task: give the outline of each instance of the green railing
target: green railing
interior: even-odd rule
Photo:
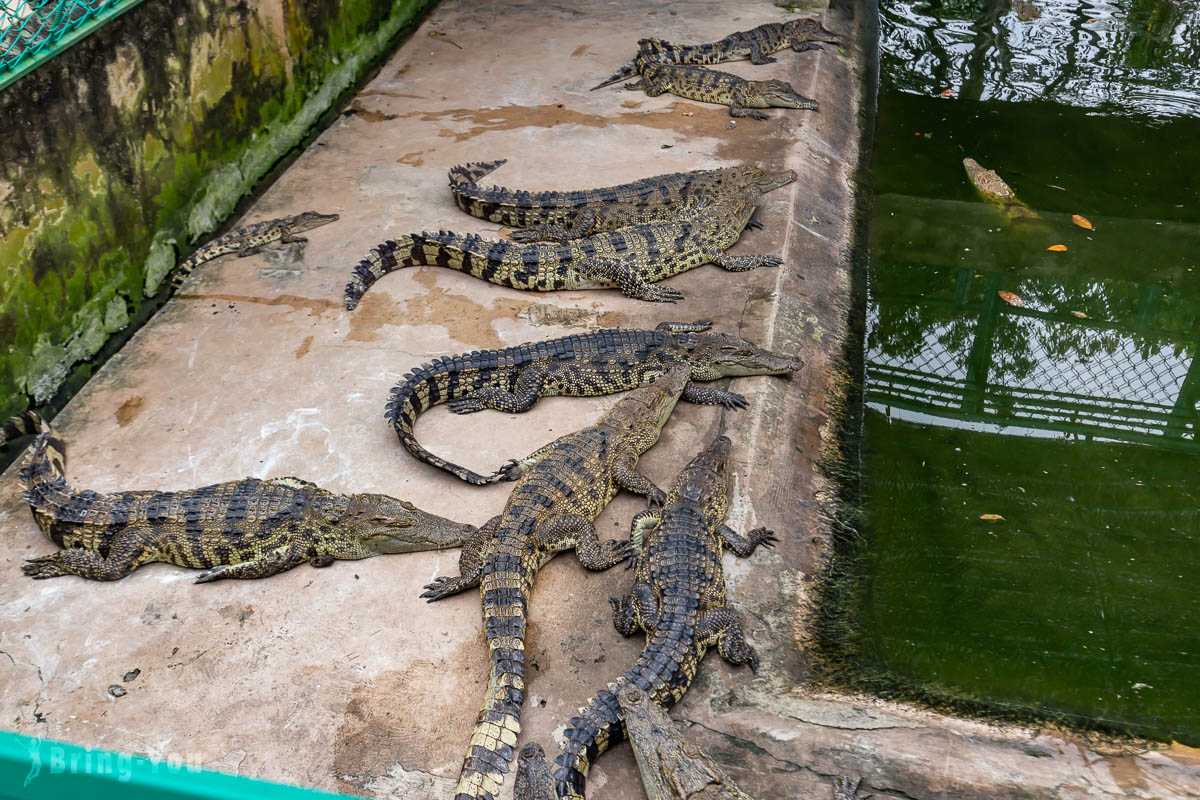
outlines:
[[[61,742],[0,731],[0,800],[167,800],[347,800],[344,796],[205,770],[188,758],[172,755],[159,758],[77,746]]]
[[[7,85],[88,35],[102,25],[139,4],[142,0],[0,0],[0,90]]]

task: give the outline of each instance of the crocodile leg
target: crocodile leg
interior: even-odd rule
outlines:
[[[755,65],[763,65],[776,62],[777,60],[764,50],[760,42],[754,39],[750,46],[750,62]]]
[[[639,631],[636,619],[636,615],[633,605],[633,599],[631,593],[620,597],[610,597],[609,601],[612,609],[614,628],[624,637],[630,637]]]
[[[563,242],[588,236],[595,227],[597,220],[597,211],[593,208],[585,208],[578,213],[569,225],[563,225],[551,224],[539,225],[513,231],[510,237],[513,241],[526,243],[531,242],[543,242],[548,241]]]
[[[556,552],[573,548],[580,564],[588,570],[597,571],[606,570],[629,557],[632,547],[628,540],[612,540],[600,543],[593,522],[585,517],[575,514],[561,514],[546,521],[537,531],[538,546],[547,551]]]
[[[782,259],[776,256],[764,255],[731,256],[722,252],[712,257],[711,262],[731,272],[741,272],[764,267],[779,267],[782,263]]]
[[[153,560],[155,554],[134,531],[127,529],[120,533],[110,549],[107,558],[94,550],[78,548],[60,550],[52,554],[27,560],[22,568],[25,575],[38,580],[69,575],[74,575],[92,580],[111,581],[121,579],[143,564]]]
[[[307,237],[300,236],[289,234],[284,234],[279,241],[282,244],[304,244],[308,242]]]
[[[722,524],[719,531],[726,545],[739,557],[749,557],[759,545],[769,548],[773,548],[778,539],[772,531],[764,527],[760,527],[753,530],[747,535],[743,536],[727,525]]]
[[[479,585],[482,575],[484,544],[493,537],[500,520],[500,516],[495,516],[474,532],[463,544],[459,561],[460,575],[456,577],[440,576],[424,587],[425,591],[419,596],[430,602],[436,601]]]
[[[626,296],[647,301],[673,303],[684,299],[684,295],[677,290],[652,284],[640,275],[635,267],[613,260],[598,260],[579,264],[579,273],[581,278],[603,282],[620,289]]]
[[[647,497],[653,505],[661,506],[665,499],[665,493],[636,469],[638,455],[632,452],[628,452],[615,459],[612,470],[614,479],[617,485],[629,492]]]
[[[739,93],[735,91],[730,106],[730,116],[737,118],[741,118],[746,117],[761,120],[766,120],[770,119],[770,115],[764,111],[743,105]]]
[[[512,392],[499,387],[485,387],[465,396],[449,400],[448,407],[450,411],[457,414],[467,414],[489,409],[511,413],[520,413],[530,410],[540,397],[542,389],[550,370],[550,361],[542,360],[528,365],[520,371]]]
[[[267,552],[258,558],[234,564],[218,566],[201,573],[196,579],[195,583],[206,583],[226,579],[255,579],[268,577],[291,569],[306,561],[313,560],[315,567],[318,559],[312,554],[308,546],[295,542],[289,543]]]
[[[747,408],[748,403],[745,397],[741,394],[710,386],[703,386],[694,382],[689,382],[682,395],[681,399],[694,404],[715,405],[733,409]]]
[[[757,673],[759,665],[759,659],[754,649],[745,640],[741,620],[733,609],[726,607],[711,610],[701,619],[696,631],[696,638],[708,645],[716,642],[720,655],[731,665],[749,664],[752,672]]]
[[[513,795],[513,800],[557,800],[558,796],[555,787],[555,783],[541,746],[535,743],[528,743],[519,751],[518,766]]]

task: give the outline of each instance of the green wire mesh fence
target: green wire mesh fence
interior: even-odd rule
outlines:
[[[35,67],[62,51],[104,23],[137,4],[141,0],[0,0],[0,89]]]

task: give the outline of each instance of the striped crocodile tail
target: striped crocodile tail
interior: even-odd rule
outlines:
[[[444,357],[411,370],[392,390],[385,411],[385,417],[395,430],[403,446],[412,456],[425,463],[453,474],[461,480],[473,485],[487,485],[507,480],[503,469],[486,477],[440,457],[426,450],[415,437],[414,425],[419,415],[430,408],[461,396],[464,392],[456,391],[460,386],[468,393],[472,388],[472,382],[463,380],[465,371],[479,369],[464,366],[462,357]]]
[[[634,62],[628,62],[607,78],[602,82],[591,88],[590,91],[594,91],[624,80],[636,77],[638,73],[636,66]]]
[[[59,508],[65,505],[74,493],[67,482],[65,473],[66,465],[65,445],[55,434],[51,427],[34,412],[25,412],[34,421],[38,434],[18,474],[24,489],[25,500],[35,512],[39,509]]]
[[[481,587],[484,615],[484,629],[490,653],[490,670],[486,698],[476,722],[454,795],[454,800],[497,800],[505,777],[517,753],[516,743],[520,732],[520,717],[525,695],[525,648],[526,616],[532,576],[519,562],[513,568],[484,574]]]
[[[474,186],[481,179],[508,162],[505,158],[488,162],[470,162],[451,167],[448,172],[450,188],[465,188]]]
[[[346,310],[354,310],[370,287],[382,277],[395,270],[420,265],[439,266],[466,272],[468,263],[464,258],[464,253],[472,247],[477,247],[484,241],[476,234],[462,235],[444,231],[436,233],[425,233],[404,235],[395,240],[388,240],[374,248],[355,267],[345,289],[344,299]]]
[[[653,701],[670,708],[690,685],[690,677],[674,655],[663,658],[659,655],[678,653],[679,638],[681,630],[675,629],[663,634],[652,634],[636,663],[613,682],[596,694],[577,716],[571,718],[563,735],[565,740],[561,752],[555,759],[553,773],[558,798],[584,800],[586,779],[591,764],[610,747],[625,740],[626,732],[618,698],[619,693],[628,686],[635,686],[652,696]]]
[[[39,432],[45,424],[39,414],[33,410],[29,409],[17,415],[8,418],[0,428],[0,446],[12,440]]]

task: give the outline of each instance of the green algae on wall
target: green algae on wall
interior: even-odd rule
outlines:
[[[211,0],[144,4],[0,93],[0,254],[0,416],[52,398],[74,365],[96,354],[112,334],[124,328],[158,287],[178,257],[215,230],[281,158],[300,143],[318,120],[433,0],[312,0],[301,5],[274,0],[228,4]]]

